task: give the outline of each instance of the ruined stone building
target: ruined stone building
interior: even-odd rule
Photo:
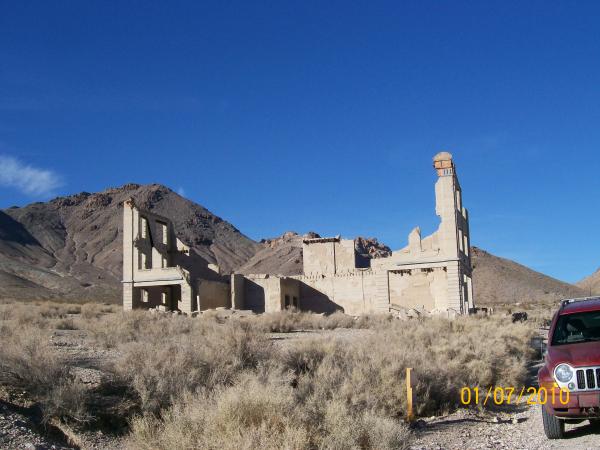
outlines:
[[[176,237],[172,222],[167,218],[137,208],[134,201],[130,199],[124,203],[123,222],[123,305],[125,310],[141,308],[149,309],[154,308],[167,311],[176,310],[189,314],[196,310],[230,306],[230,291],[229,282],[219,275],[218,268],[194,253]]]
[[[190,261],[188,249],[176,237],[168,219],[137,210],[132,202],[126,203],[124,217],[124,309],[156,306],[167,309],[178,309],[186,313],[221,306],[235,309],[269,312],[293,307],[314,312],[331,312],[339,310],[351,315],[415,310],[419,311],[467,313],[474,307],[468,214],[462,203],[462,193],[451,154],[443,152],[434,156],[434,168],[438,177],[435,187],[436,213],[440,219],[439,229],[431,235],[423,238],[418,227],[409,234],[407,246],[388,257],[372,259],[369,267],[359,264],[354,241],[337,237],[304,239],[302,244],[303,258],[303,274],[294,276],[232,274],[228,284],[215,271],[200,261]]]

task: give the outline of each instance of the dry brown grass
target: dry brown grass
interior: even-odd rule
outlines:
[[[494,308],[494,316],[505,316],[510,317],[512,313],[521,312],[526,312],[528,316],[528,322],[533,326],[538,327],[548,327],[555,312],[559,309],[560,303],[559,301],[544,301],[546,302],[534,303],[512,304],[496,305]]]
[[[81,327],[89,332],[96,344],[105,348],[114,348],[132,342],[154,342],[158,340],[165,342],[171,337],[189,333],[196,321],[183,316],[175,316],[159,314],[151,314],[145,311],[137,310],[128,312],[121,311],[114,314],[107,314],[90,319],[82,320]]]
[[[50,333],[46,330],[30,325],[24,325],[14,321],[12,324],[4,323],[0,324],[0,338],[2,342],[0,349],[0,383],[8,387],[25,391],[34,402],[38,403],[46,420],[53,417],[81,422],[90,419],[85,405],[86,401],[85,388],[71,375],[69,367],[66,363],[57,353],[50,341]]]
[[[28,303],[17,303],[13,303],[0,305],[0,320],[5,321],[13,321],[21,326],[48,329],[76,329],[73,320],[73,316],[80,314],[82,306],[73,304],[49,302],[39,303],[32,302]]]
[[[316,340],[288,350],[284,357],[284,366],[296,374],[299,397],[315,412],[326,398],[337,398],[354,409],[375,411],[389,417],[404,417],[406,410],[406,399],[403,387],[406,367],[413,368],[417,383],[415,390],[417,414],[427,415],[443,412],[459,406],[460,390],[463,386],[516,386],[524,383],[527,375],[527,364],[531,356],[529,345],[531,329],[525,325],[490,319],[467,319],[451,320],[433,319],[395,323],[374,333],[353,345],[340,341],[327,342]]]
[[[184,396],[165,412],[161,420],[147,415],[133,419],[129,447],[139,449],[179,449],[194,448],[217,449],[261,448],[270,449],[306,449],[310,448],[347,449],[355,448],[374,449],[403,448],[407,442],[407,427],[397,421],[366,411],[354,414],[344,403],[334,400],[327,400],[322,406],[323,414],[317,418],[309,415],[305,409],[299,406],[295,391],[288,378],[270,376],[264,373],[243,373],[233,386],[220,386],[211,392],[206,390]]]
[[[269,347],[267,356],[257,366],[241,367],[216,383],[204,384],[195,395],[192,388],[181,396],[174,395],[170,399],[171,406],[159,417],[147,414],[134,419],[130,445],[135,448],[179,448],[250,448],[258,445],[268,448],[280,448],[285,441],[288,448],[401,448],[405,443],[406,432],[400,421],[406,414],[406,400],[403,387],[406,367],[413,367],[418,381],[415,389],[417,413],[423,415],[445,412],[459,406],[460,390],[463,386],[518,385],[525,381],[531,351],[528,344],[533,330],[525,324],[512,324],[508,318],[460,318],[453,321],[438,319],[380,322],[377,331],[351,342],[319,339],[303,341],[283,348]],[[228,332],[249,322],[232,321],[226,324]],[[251,327],[260,329],[265,325],[258,319]],[[274,405],[278,405],[281,413],[268,412]],[[135,366],[138,373],[147,369]],[[230,407],[233,397],[236,407]],[[265,430],[272,430],[268,436]]]
[[[250,369],[256,369],[260,363],[266,361],[271,353],[271,344],[262,334],[258,333],[245,323],[231,322],[221,325],[182,318],[177,319],[166,317],[152,322],[155,328],[145,328],[152,333],[140,333],[139,339],[124,343],[118,347],[121,356],[115,363],[113,367],[114,372],[128,383],[138,395],[142,411],[157,413],[163,408],[170,405],[173,399],[205,387],[211,389],[218,385],[231,384],[238,373]]]
[[[192,448],[355,448],[368,449],[405,448],[408,430],[402,422],[407,410],[404,387],[406,367],[413,368],[417,381],[415,389],[416,411],[419,415],[439,414],[459,407],[461,387],[516,386],[524,384],[532,352],[528,344],[534,331],[532,323],[512,324],[509,316],[471,317],[449,320],[436,318],[402,321],[384,316],[354,318],[341,314],[326,316],[289,312],[217,321],[214,317],[191,318],[138,311],[110,313],[101,306],[82,306],[75,319],[60,306],[48,304],[35,307],[0,309],[0,335],[5,343],[0,352],[0,383],[25,390],[40,403],[48,416],[88,421],[87,393],[74,381],[66,361],[58,357],[49,337],[52,329],[75,326],[87,333],[90,345],[113,349],[118,356],[105,369],[124,391],[133,393],[134,409],[128,407],[117,413],[132,420],[128,446],[141,449]],[[329,338],[295,339],[276,346],[268,333],[301,330],[327,330],[336,328],[370,328],[369,332],[356,332],[343,339]]]
[[[392,321],[392,317],[388,315],[365,315],[357,318],[338,312],[328,315],[317,314],[302,312],[295,310],[266,313],[249,319],[257,329],[266,332],[271,332],[286,333],[301,330],[331,330],[339,328],[376,328]]]

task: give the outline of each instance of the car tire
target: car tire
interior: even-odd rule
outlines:
[[[565,429],[565,425],[563,421],[552,415],[547,411],[546,407],[542,406],[542,415],[544,431],[548,439],[561,439],[564,437]]]
[[[590,425],[593,427],[600,427],[600,418],[595,418],[597,419],[589,419]]]

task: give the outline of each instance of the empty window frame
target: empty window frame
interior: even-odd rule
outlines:
[[[167,243],[168,245],[168,227],[166,223],[161,222],[157,222],[158,225],[161,238],[161,243],[166,245]]]
[[[145,240],[148,236],[148,220],[144,217],[140,217],[140,237]]]
[[[149,291],[146,289],[141,289],[141,301],[144,303],[148,303],[149,299]]]
[[[289,295],[285,295],[284,306],[286,309],[290,307],[291,306],[290,303],[290,297]]]
[[[149,263],[147,255],[144,252],[140,251],[138,255],[139,255],[138,260],[138,269],[140,270],[144,270],[149,268]]]

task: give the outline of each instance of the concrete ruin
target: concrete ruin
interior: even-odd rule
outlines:
[[[436,213],[440,218],[439,230],[423,238],[418,227],[409,234],[407,246],[388,257],[371,259],[369,267],[359,263],[354,241],[337,237],[304,239],[302,244],[303,258],[303,275],[281,276],[270,274],[245,275],[233,273],[227,283],[218,273],[218,268],[208,265],[199,257],[194,262],[187,247],[176,238],[170,220],[137,209],[132,201],[126,202],[124,210],[124,308],[152,307],[189,313],[210,308],[221,307],[259,312],[279,311],[288,308],[325,313],[340,311],[353,315],[396,312],[401,313],[419,312],[465,314],[474,308],[468,213],[462,203],[462,193],[451,153],[443,152],[435,155],[433,163],[438,179],[435,185]]]
[[[187,314],[198,311],[220,307],[229,307],[231,303],[229,280],[221,275],[217,266],[207,263],[203,258],[190,252],[190,248],[181,242],[176,236],[172,222],[167,218],[137,208],[132,198],[124,202],[123,221],[123,306],[125,310],[138,309],[155,309],[165,311],[180,311]]]

